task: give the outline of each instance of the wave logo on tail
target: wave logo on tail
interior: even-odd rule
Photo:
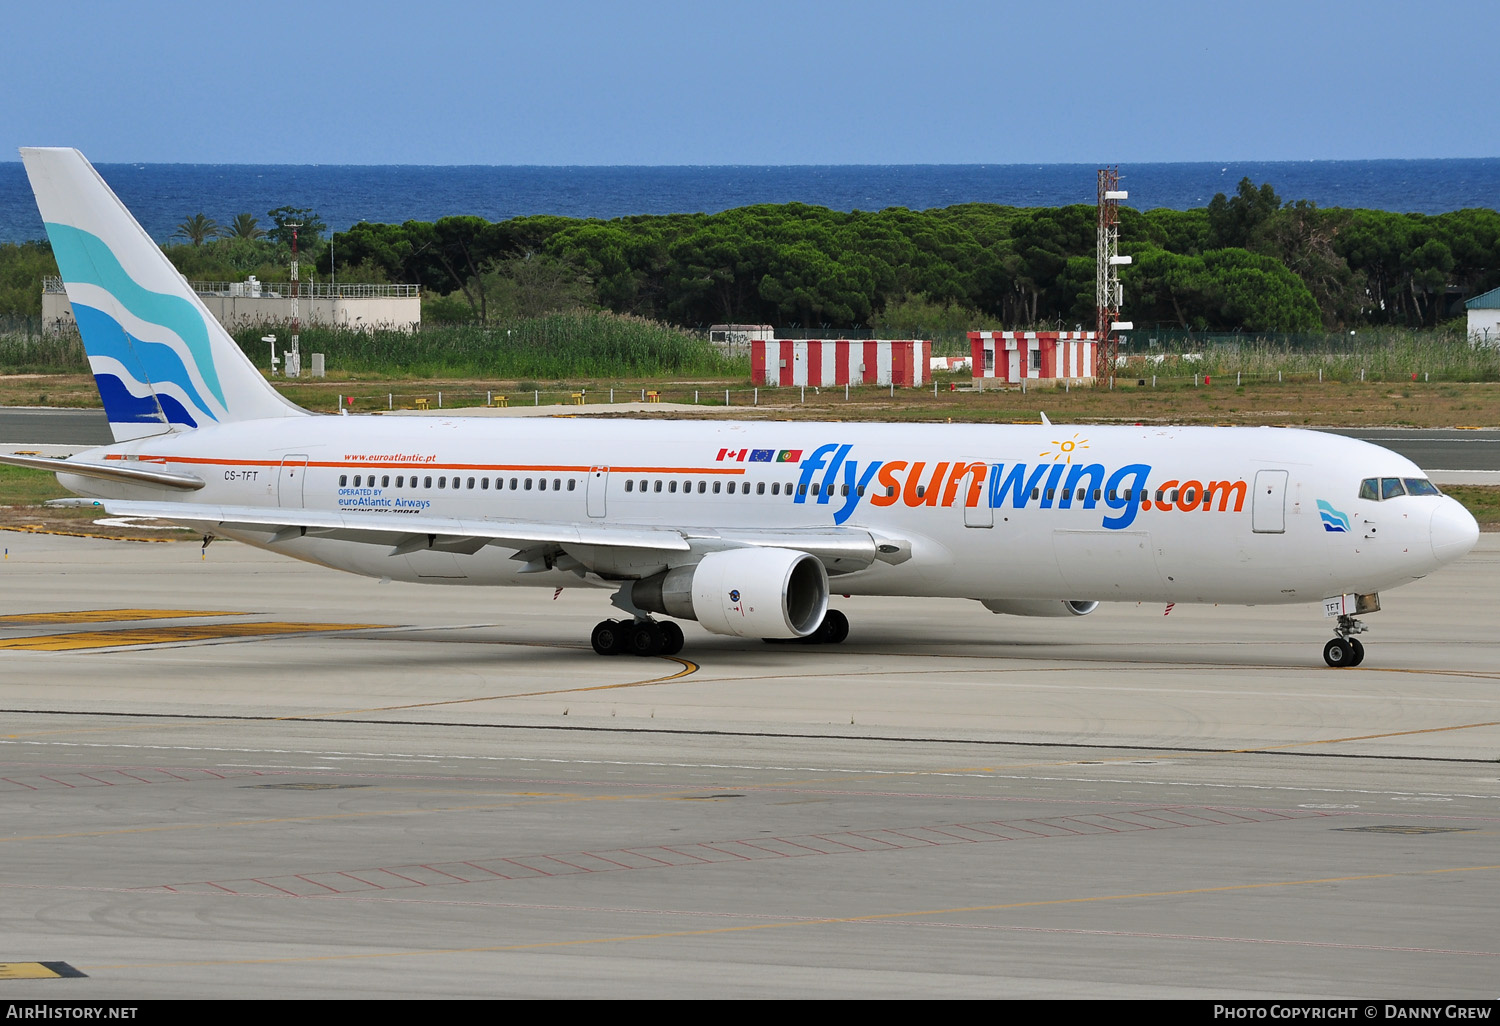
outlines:
[[[1326,501],[1319,499],[1317,503],[1322,523],[1326,532],[1335,533],[1347,533],[1350,529],[1350,523],[1348,515],[1336,509]]]
[[[215,366],[208,327],[195,304],[183,297],[151,291],[139,284],[102,239],[80,228],[49,222],[46,226],[110,423],[166,423],[191,428],[220,420],[228,408]]]

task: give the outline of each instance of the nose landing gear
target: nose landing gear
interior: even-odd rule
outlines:
[[[1354,667],[1361,664],[1365,656],[1364,646],[1352,635],[1365,632],[1368,628],[1364,623],[1348,615],[1340,615],[1335,629],[1336,637],[1325,645],[1323,655],[1326,663],[1331,667]]]

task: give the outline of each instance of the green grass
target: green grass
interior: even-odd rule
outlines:
[[[366,375],[427,379],[454,378],[557,380],[590,380],[685,375],[715,377],[748,377],[748,361],[727,359],[703,338],[674,326],[607,312],[578,310],[481,327],[474,325],[431,326],[412,334],[396,331],[370,333],[309,327],[301,332],[304,373],[310,365],[310,353],[324,353],[326,370],[331,376]],[[268,363],[269,347],[259,340],[268,328],[236,331],[236,341],[258,367]],[[284,349],[288,336],[284,328],[276,332]]]
[[[1473,516],[1482,524],[1500,524],[1500,486],[1447,485],[1441,486],[1444,493],[1454,498],[1466,507]]]
[[[49,472],[0,464],[0,505],[38,505],[48,500],[73,495],[58,483],[55,475]]]
[[[88,371],[88,363],[80,340],[76,334],[47,335],[24,332],[0,332],[0,373],[9,374],[79,373]]]
[[[1321,381],[1411,382],[1415,381],[1476,382],[1500,381],[1500,348],[1475,346],[1466,339],[1462,328],[1446,327],[1433,330],[1366,329],[1355,334],[1284,338],[1206,339],[1200,342],[1189,339],[1172,339],[1168,350],[1141,345],[1148,333],[1136,333],[1134,344],[1122,348],[1122,354],[1136,358],[1117,373],[1122,378],[1157,377],[1160,382],[1191,380],[1205,374],[1224,381],[1303,383]]]

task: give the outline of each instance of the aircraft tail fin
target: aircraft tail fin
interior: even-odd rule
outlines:
[[[116,441],[227,422],[308,415],[282,397],[267,382],[83,155],[72,148],[21,148],[21,154]]]

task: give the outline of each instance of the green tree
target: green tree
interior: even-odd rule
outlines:
[[[1148,243],[1169,252],[1184,254],[1199,254],[1210,247],[1211,228],[1207,210],[1203,208],[1181,211],[1159,208],[1141,214],[1123,206],[1120,210],[1122,247],[1127,250]]]
[[[266,237],[266,232],[259,227],[257,217],[247,212],[239,213],[223,233],[227,237],[238,238],[259,239]]]
[[[1277,259],[1235,248],[1215,250],[1199,255],[1175,254],[1151,247],[1139,255],[1124,284],[1137,323],[1170,323],[1186,329],[1240,329],[1250,331],[1303,332],[1320,327],[1320,313],[1306,285]]]
[[[1408,216],[1381,211],[1357,210],[1350,212],[1350,221],[1335,242],[1336,248],[1362,284],[1364,294],[1359,315],[1364,321],[1376,323],[1397,323],[1406,319],[1410,298],[1403,284],[1406,274],[1403,268],[1403,255],[1410,247],[1414,224]]]
[[[1258,190],[1247,176],[1240,181],[1235,197],[1226,199],[1223,193],[1217,193],[1207,208],[1210,248],[1245,247],[1250,241],[1256,229],[1280,209],[1281,201],[1269,183],[1263,184]]]
[[[921,294],[915,294],[888,303],[871,317],[871,326],[884,338],[931,338],[937,336],[955,337],[971,330],[979,330],[988,326],[988,318],[981,311],[957,304],[934,303]]]
[[[16,315],[39,317],[41,313],[42,282],[45,277],[57,277],[59,272],[48,241],[0,244],[0,315]]]
[[[199,212],[179,224],[172,238],[183,238],[192,246],[199,247],[220,235],[220,227],[216,221]]]
[[[326,224],[312,209],[283,206],[270,211],[267,215],[275,226],[266,233],[275,243],[291,247],[295,230],[299,248],[311,252],[328,228]]]
[[[1250,250],[1274,257],[1301,278],[1319,308],[1323,327],[1329,330],[1338,329],[1358,318],[1364,298],[1362,284],[1336,246],[1337,238],[1347,229],[1350,219],[1346,211],[1320,210],[1312,202],[1301,200],[1285,205],[1260,222],[1252,233]]]
[[[534,254],[524,257],[514,257],[496,261],[481,275],[491,320],[536,317],[562,310],[594,307],[596,302],[592,282],[572,264],[547,254]]]

